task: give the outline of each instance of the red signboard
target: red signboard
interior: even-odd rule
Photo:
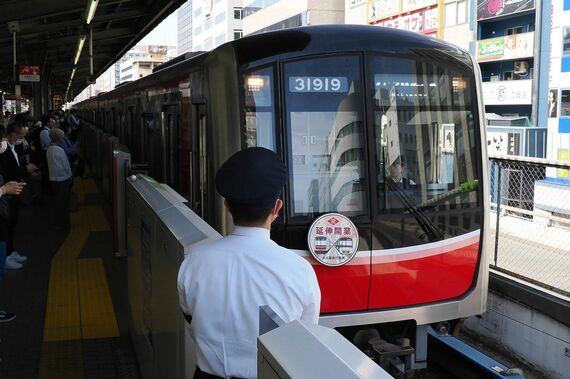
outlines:
[[[20,65],[19,68],[19,73],[20,81],[37,82],[41,81],[40,80],[40,68],[39,66],[31,65]]]

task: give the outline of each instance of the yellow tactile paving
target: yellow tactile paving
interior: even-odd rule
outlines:
[[[77,196],[79,206],[76,211],[71,212],[71,229],[67,237],[52,260],[48,293],[44,333],[44,340],[39,377],[43,379],[83,379],[83,364],[82,339],[110,338],[119,336],[118,326],[109,290],[102,258],[88,259],[79,259],[80,254],[88,239],[91,232],[109,231],[110,228],[102,208],[95,206],[84,206],[86,194],[98,193],[96,183],[91,179],[75,178],[73,191]]]
[[[119,337],[118,327],[104,269],[102,258],[95,258],[93,259],[82,259],[78,261],[79,296],[80,300],[81,318],[81,327],[83,339]]]
[[[77,339],[81,338],[80,322],[79,293],[77,286],[77,277],[76,260],[87,238],[87,233],[70,233],[60,248],[53,260],[50,271],[50,277],[46,310],[46,315],[44,327],[44,341],[57,341]]]

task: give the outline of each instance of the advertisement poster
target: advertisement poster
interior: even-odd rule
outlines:
[[[434,8],[418,11],[384,20],[377,23],[374,25],[385,27],[399,29],[421,33],[427,35],[434,35],[437,33],[438,21],[438,8],[434,6]]]
[[[399,2],[390,0],[377,0],[372,2],[368,6],[368,22],[373,23],[379,20],[393,15],[399,13]]]
[[[495,17],[508,15],[520,12],[522,12],[534,9],[535,5],[534,0],[477,0],[477,21]]]
[[[477,61],[493,61],[515,59],[532,57],[534,50],[534,32],[505,36],[483,40],[477,42]]]

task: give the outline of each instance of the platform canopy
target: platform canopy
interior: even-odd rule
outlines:
[[[48,93],[52,97],[63,97],[67,91],[71,95],[76,95],[87,86],[90,78],[89,37],[92,29],[93,41],[93,80],[102,73],[164,19],[181,5],[186,0],[1,0],[0,5],[0,87],[5,93],[14,94],[15,88],[14,75],[27,81],[21,81],[22,94],[36,98],[38,93]],[[14,32],[16,43],[17,71],[15,72],[13,58],[13,47]],[[42,83],[35,82],[38,78]],[[45,98],[49,95],[41,95]]]

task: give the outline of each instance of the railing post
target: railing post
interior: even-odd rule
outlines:
[[[495,161],[497,165],[498,172],[497,179],[498,177],[497,190],[497,195],[496,202],[497,206],[496,213],[496,222],[495,237],[494,260],[494,265],[497,266],[498,257],[499,241],[499,233],[500,221],[501,205],[502,177],[501,171],[502,167],[501,162]]]

